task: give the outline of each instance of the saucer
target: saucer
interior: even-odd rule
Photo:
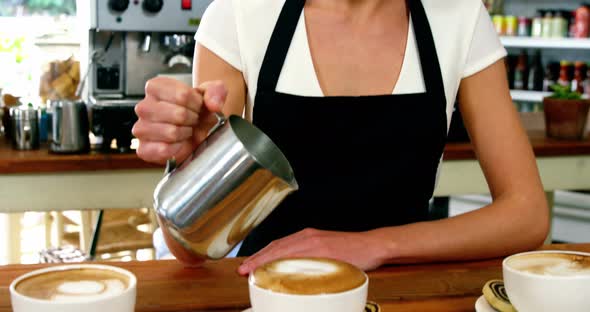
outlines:
[[[367,302],[366,309],[365,307],[365,312],[379,312],[380,310],[379,306],[376,303],[372,302]],[[479,309],[475,311],[478,312],[489,312],[487,311],[496,312],[492,309],[492,310],[481,310]],[[248,309],[241,311],[244,312],[253,312],[252,308],[248,308]],[[483,295],[481,298],[483,299]],[[485,304],[487,305],[487,301]],[[489,308],[487,309],[491,309],[491,308]],[[476,307],[477,309],[477,304]]]
[[[476,312],[495,312],[496,310],[490,306],[486,300],[483,295],[479,297],[475,304],[475,306]]]

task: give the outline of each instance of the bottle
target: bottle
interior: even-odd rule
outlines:
[[[576,11],[572,11],[570,15],[569,28],[569,30],[568,37],[573,38],[575,38],[576,30]]]
[[[534,55],[533,60],[530,67],[528,77],[528,84],[527,89],[534,91],[542,91],[543,89],[544,72],[543,67],[541,60],[541,54],[540,50],[537,50]]]
[[[528,64],[528,57],[526,51],[522,50],[518,57],[518,61],[517,61],[514,73],[514,90],[526,90],[527,86],[528,76],[527,70]]]
[[[590,6],[586,5],[583,5],[577,9],[575,15],[576,16],[575,21],[575,25],[574,38],[587,38],[590,34]]]
[[[571,63],[567,61],[564,60],[560,62],[560,70],[559,77],[557,81],[558,84],[566,87],[571,88],[571,82],[572,78],[570,75],[570,71]]]
[[[518,32],[518,18],[515,16],[510,15],[505,17],[505,35],[508,36],[517,36]]]
[[[530,37],[531,35],[531,20],[528,18],[524,16],[520,16],[518,19],[518,36],[523,37]]]
[[[584,81],[586,78],[587,67],[585,63],[580,61],[576,61],[578,62],[575,62],[575,66],[574,73],[571,85],[571,90],[579,93],[584,94]]]
[[[563,38],[567,35],[568,31],[567,26],[568,22],[561,11],[556,11],[551,22],[551,37],[554,38]]]
[[[503,15],[493,15],[492,19],[494,27],[495,27],[496,31],[499,36],[502,36],[506,34],[506,21]]]
[[[531,32],[531,36],[537,38],[538,38],[542,37],[543,29],[543,13],[540,12],[537,16],[534,17],[532,21]]]
[[[590,96],[590,64],[587,64],[587,70],[586,77],[583,83],[583,87],[586,95]]]
[[[516,63],[514,55],[509,54],[506,59],[505,62],[508,79],[509,87],[510,89],[514,89],[514,77],[515,63]]]
[[[553,22],[552,24],[553,17],[553,13],[550,11],[546,11],[542,21],[542,37],[545,38],[550,38],[552,35],[552,28]]]
[[[552,62],[548,64],[548,65],[545,72],[545,77],[543,83],[543,91],[552,91],[551,86],[557,83],[557,80],[559,75],[560,67],[560,63],[554,62]]]

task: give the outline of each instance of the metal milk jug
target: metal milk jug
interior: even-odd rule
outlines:
[[[160,225],[191,255],[207,259],[218,259],[227,255],[254,228],[262,222],[287,195],[298,189],[293,171],[287,159],[275,144],[261,131],[249,122],[238,116],[233,115],[227,118],[217,113],[218,122],[209,133],[209,135],[186,161],[176,167],[173,160],[168,162],[167,173],[157,186],[154,193],[154,206]]]

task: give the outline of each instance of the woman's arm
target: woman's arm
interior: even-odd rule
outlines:
[[[361,233],[328,232],[308,229],[272,243],[260,252],[244,262],[238,272],[246,274],[261,264],[279,257],[300,256],[317,256],[337,258],[356,265],[366,270],[375,268],[386,263],[406,263],[474,259],[501,256],[538,247],[547,235],[549,222],[547,205],[535,160],[529,141],[510,98],[503,61],[499,61],[486,69],[462,81],[459,93],[461,109],[465,123],[493,197],[493,203],[475,211],[447,219],[383,228]]]
[[[223,109],[223,113],[229,116],[233,114],[242,116],[245,108],[246,98],[246,86],[242,72],[235,68],[205,47],[197,43],[195,51],[193,67],[193,86],[199,86],[205,83],[206,84],[212,81],[222,81],[228,92]]]
[[[538,247],[545,240],[549,227],[549,211],[533,153],[528,138],[510,97],[503,61],[499,61],[488,68],[462,81],[459,92],[459,102],[464,121],[490,190],[493,200],[492,204],[472,212],[444,220],[420,223],[396,228],[376,230],[376,235],[386,239],[389,235],[393,241],[389,262],[407,262],[441,260],[465,260],[469,259],[501,256]]]
[[[164,90],[168,93],[177,94],[184,92],[207,105],[203,106],[208,108],[207,102],[223,103],[222,112],[227,116],[234,114],[242,116],[246,101],[246,86],[241,72],[236,69],[206,48],[198,43],[195,50],[193,73],[193,84],[199,91],[192,88],[170,80],[160,79],[150,81],[151,85],[150,90]],[[176,102],[172,103],[161,103],[173,101],[160,100],[161,95],[148,95],[136,110],[142,122],[135,130],[139,129],[139,134],[146,139],[139,145],[144,147],[138,153],[142,158],[152,161],[162,162],[174,155],[181,161],[185,156],[178,157],[178,154],[171,154],[170,148],[150,148],[155,145],[169,147],[171,142],[150,141],[146,132],[150,131],[154,132],[158,130],[153,124],[162,123],[162,120],[153,121],[152,116],[156,116],[165,110],[176,109],[181,113],[174,115],[182,115],[195,114],[189,110],[190,104]],[[200,110],[198,123],[192,123],[193,132],[190,144],[186,144],[187,148],[183,155],[191,153],[198,144],[204,140],[211,126],[216,122],[216,118],[209,118]],[[188,252],[176,241],[172,237],[165,227],[161,227],[165,241],[171,253],[179,260],[189,265],[199,265],[204,259],[199,258]],[[173,120],[166,120],[167,123],[174,124]],[[182,137],[176,140],[182,142]]]

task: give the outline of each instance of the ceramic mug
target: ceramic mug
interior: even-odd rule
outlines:
[[[311,312],[364,312],[367,301],[369,279],[366,274],[354,266],[332,259],[310,258],[291,258],[275,260],[260,267],[250,274],[248,281],[250,301],[253,312],[298,312],[302,311]]]
[[[70,264],[50,267],[33,271],[20,276],[13,281],[10,286],[11,303],[14,312],[36,312],[40,311],[47,312],[133,312],[135,307],[137,281],[134,274],[126,270],[113,266],[89,264]]]
[[[513,255],[505,258],[502,264],[503,268],[503,279],[508,297],[515,309],[521,312],[564,311],[573,312],[580,312],[589,311],[590,307],[590,253],[567,251],[532,251]]]

